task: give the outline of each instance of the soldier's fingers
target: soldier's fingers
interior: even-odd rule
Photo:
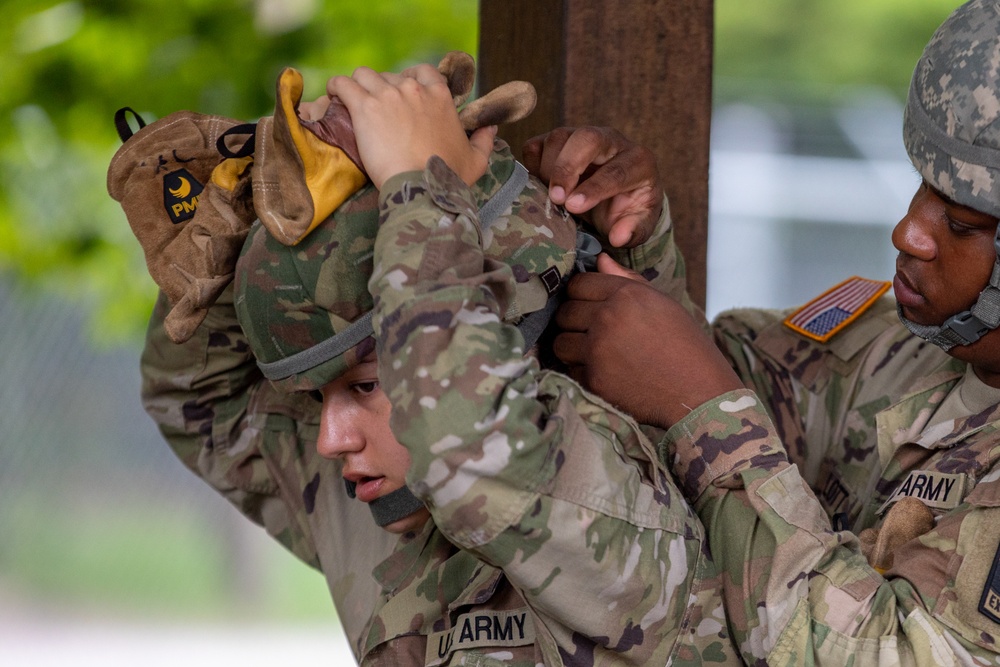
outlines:
[[[544,167],[549,174],[549,183],[550,193],[554,193],[554,201],[567,205],[581,185],[591,178],[593,171],[613,156],[615,149],[606,139],[604,128],[590,127],[573,128],[558,151],[549,151]],[[585,208],[576,207],[573,213],[585,213],[596,201]]]
[[[563,188],[567,196],[565,202],[567,209],[575,213],[584,213],[600,201],[621,193],[621,188],[607,188],[608,183],[614,185],[613,174],[607,174],[594,183],[587,185],[620,151],[630,144],[621,134],[610,128],[589,126],[576,129],[567,139],[550,168],[551,174],[550,189]],[[612,165],[612,171],[618,168]]]
[[[610,229],[607,233],[608,240],[613,247],[633,247],[640,243],[636,239],[647,240],[652,225],[648,223],[649,215],[624,215],[613,222]]]
[[[493,150],[494,142],[498,129],[497,125],[492,125],[479,128],[473,132],[469,139],[470,144],[474,150],[484,159],[484,166],[483,173],[485,173],[485,169],[489,157]]]
[[[601,135],[602,143],[590,146],[591,150],[597,151],[592,160],[594,168],[591,174],[576,187],[566,201],[566,208],[574,213],[581,213],[589,210],[599,203],[640,188],[652,188],[658,183],[659,177],[655,157],[649,149],[631,143],[618,133],[612,131]]]
[[[600,253],[597,258],[597,269],[600,274],[617,276],[631,280],[645,283],[647,280],[635,271],[620,264],[606,253]]]
[[[527,141],[522,150],[522,157],[528,170],[549,185],[552,174],[552,168],[574,128],[562,127],[532,138]],[[565,196],[559,197],[557,202],[561,204]]]
[[[589,272],[574,275],[568,283],[566,293],[567,299],[588,302],[603,302],[615,292],[627,284],[637,281],[617,275],[609,275],[602,273]]]
[[[586,334],[574,332],[561,332],[553,339],[553,352],[559,360],[571,367],[570,375],[579,381],[585,376],[586,346]]]
[[[390,85],[398,87],[401,82],[406,78],[409,78],[400,73],[388,72],[381,72],[380,75],[383,80]]]
[[[416,65],[406,68],[399,75],[415,79],[423,85],[442,84],[447,85],[447,78],[435,67],[426,63]]]
[[[298,108],[298,114],[301,119],[309,121],[314,121],[322,119],[330,105],[331,99],[328,95],[323,95],[312,101],[300,102]]]
[[[351,111],[363,99],[369,96],[369,92],[354,79],[346,76],[336,76],[329,79],[327,83],[327,93],[332,97],[338,97]]]
[[[561,331],[583,333],[587,331],[593,316],[599,306],[599,302],[584,300],[575,300],[571,298],[561,303],[555,315],[555,323]]]
[[[365,67],[358,67],[353,73],[351,78],[366,90],[373,93],[384,89],[390,85],[382,75],[371,68]]]
[[[586,387],[587,372],[588,370],[586,366],[575,365],[571,365],[564,361],[563,363],[566,364],[565,373],[566,374],[582,386]]]

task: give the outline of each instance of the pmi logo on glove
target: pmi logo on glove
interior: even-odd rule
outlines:
[[[182,168],[164,175],[163,186],[164,206],[172,222],[176,224],[189,220],[194,216],[197,207],[199,195],[203,192],[203,185],[186,170]]]

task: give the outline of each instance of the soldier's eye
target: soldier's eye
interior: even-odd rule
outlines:
[[[372,381],[363,381],[352,384],[352,388],[357,392],[364,395],[368,395],[373,393],[379,389],[379,383],[376,379]]]
[[[323,403],[323,395],[321,391],[317,390],[308,391],[308,395],[319,403]]]

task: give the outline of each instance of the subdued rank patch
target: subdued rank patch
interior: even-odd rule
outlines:
[[[203,190],[203,185],[185,169],[181,168],[165,175],[163,181],[164,206],[173,223],[177,224],[188,220],[193,217],[197,207],[198,199]]]
[[[484,610],[463,614],[458,617],[453,628],[432,634],[428,638],[425,659],[425,664],[429,667],[443,664],[454,651],[486,647],[512,647],[532,644],[535,640],[534,628],[528,615],[528,608],[524,607],[516,610],[502,611]]]
[[[962,502],[971,485],[966,475],[961,473],[951,474],[930,470],[915,470],[910,472],[908,476],[892,495],[878,510],[879,515],[884,513],[890,505],[904,497],[915,497],[930,508],[947,510],[954,509]]]
[[[556,292],[561,281],[561,276],[557,267],[553,266],[539,274],[539,278],[545,287],[548,294],[550,296]]]
[[[872,305],[891,286],[890,282],[872,280],[853,276],[830,289],[793,312],[784,320],[784,324],[798,333],[820,342],[825,342],[853,321]]]
[[[980,612],[996,623],[1000,623],[1000,546],[998,546],[990,572],[985,584],[979,607]]]

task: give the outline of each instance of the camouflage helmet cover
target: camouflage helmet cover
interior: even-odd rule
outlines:
[[[957,8],[934,33],[917,64],[912,78],[904,114],[904,142],[911,161],[926,182],[953,201],[994,217],[1000,217],[1000,4],[994,0],[973,0]],[[939,326],[917,324],[905,317],[901,306],[896,305],[900,320],[910,331],[947,351],[957,345],[970,345],[1000,325],[1000,230],[998,226],[994,241],[995,258],[991,277],[971,308],[952,316]]]
[[[1000,218],[1000,3],[986,0],[974,0],[957,8],[932,36],[916,66],[912,79],[904,115],[904,141],[912,163],[925,180],[954,201]]]
[[[375,305],[367,287],[373,270],[375,240],[378,229],[378,192],[369,183],[352,196],[296,246],[287,246],[274,239],[259,222],[253,226],[236,267],[234,282],[237,315],[254,354],[262,368],[318,349],[370,312]],[[510,208],[482,233],[485,258],[507,263],[518,286],[504,319],[512,322],[547,305],[554,267],[560,278],[569,275],[576,256],[577,228],[575,220],[548,200],[546,188],[532,176]],[[316,363],[283,377],[267,374],[279,391],[316,390],[358,363],[374,348],[374,340],[367,336],[338,356],[321,356]],[[507,182],[516,164],[506,144],[498,140],[486,173],[472,189],[481,207]]]

